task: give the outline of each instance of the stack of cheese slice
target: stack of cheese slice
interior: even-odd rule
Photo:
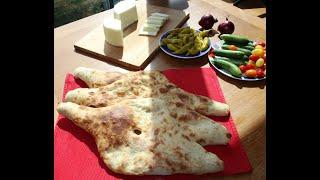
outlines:
[[[161,13],[152,13],[151,16],[148,17],[146,21],[141,28],[139,34],[140,35],[156,36],[158,33],[160,29],[169,18],[169,15]]]
[[[123,45],[123,31],[124,29],[138,20],[138,17],[135,0],[123,0],[125,1],[121,1],[114,6],[114,18],[109,18],[104,21],[104,27],[105,39],[109,44],[122,47]]]

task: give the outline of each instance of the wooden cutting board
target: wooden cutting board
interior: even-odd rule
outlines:
[[[113,63],[118,65],[129,70],[143,70],[147,66],[154,56],[159,49],[159,40],[161,35],[167,31],[177,27],[181,27],[189,18],[189,15],[182,11],[148,4],[146,2],[138,1],[137,4],[138,22],[134,23],[124,30],[124,47],[119,47],[113,46],[109,44],[105,41],[104,33],[102,24],[77,42],[74,45],[75,50],[80,53],[91,56],[100,60]],[[165,13],[169,15],[169,19],[160,30],[157,36],[140,36],[138,33],[141,27],[149,15],[155,12]],[[106,17],[107,18],[113,18],[113,13]]]

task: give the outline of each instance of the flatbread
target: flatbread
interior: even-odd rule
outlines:
[[[64,103],[60,103],[57,108],[58,112],[91,134],[95,139],[100,155],[104,162],[112,171],[123,174],[132,175],[169,175],[178,173],[191,174],[215,173],[224,170],[223,162],[214,154],[206,151],[201,145],[196,142],[196,131],[202,132],[197,134],[205,141],[210,139],[205,132],[211,133],[224,132],[224,136],[229,139],[230,135],[224,127],[201,115],[194,112],[182,106],[171,109],[164,100],[157,98],[136,98],[124,100],[114,105],[100,108],[93,108],[76,104],[70,102]],[[172,117],[172,113],[177,113],[176,117]]]
[[[110,84],[124,76],[122,73],[114,72],[110,72],[106,73],[106,71],[99,70],[88,68],[83,67],[79,67],[74,70],[74,76],[80,79],[86,83],[90,88],[95,88],[104,86],[108,84]]]
[[[169,81],[163,74],[157,71],[146,72],[143,71],[131,72],[121,76],[121,78],[108,85],[97,88],[81,88],[67,92],[65,101],[72,102],[82,105],[94,107],[103,107],[117,103],[125,99],[129,99],[141,97],[147,98],[148,97],[160,98],[165,100],[168,99],[172,99],[179,100],[190,108],[204,115],[225,116],[229,115],[229,107],[227,104],[219,102],[203,96],[192,94],[181,89],[174,84],[169,82]],[[95,79],[93,73],[87,69],[82,74],[80,69],[76,75],[89,84],[94,84]],[[90,77],[85,75],[90,74]],[[99,72],[95,74],[98,76]]]

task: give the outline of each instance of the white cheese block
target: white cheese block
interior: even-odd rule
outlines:
[[[149,24],[145,23],[143,26],[143,30],[146,31],[159,31],[159,27],[156,27],[151,24]]]
[[[136,3],[135,0],[123,0],[125,1],[121,1],[114,6],[114,18],[115,18],[121,21],[122,27],[122,29],[124,29],[138,20],[138,16],[136,7]]]
[[[162,13],[160,13],[156,12],[158,13],[153,13],[150,15],[155,16],[162,17],[166,18],[167,21],[169,19],[169,15]]]
[[[105,20],[103,25],[105,37],[105,40],[110,44],[115,46],[119,46],[122,47],[123,45],[123,32],[121,26],[121,21],[116,19],[110,18]]]

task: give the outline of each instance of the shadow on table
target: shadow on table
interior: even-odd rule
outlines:
[[[266,13],[264,13],[257,16],[260,18],[266,18],[267,14],[266,16]]]
[[[261,0],[241,0],[241,2],[235,6],[241,9],[249,9],[260,8],[264,8],[266,7],[263,1]],[[232,3],[232,4],[236,2],[236,0],[222,0],[227,3]]]
[[[147,0],[147,4],[158,6],[166,7],[179,10],[183,10],[188,8],[189,6],[188,2],[187,1],[189,0],[163,0],[159,1],[151,0]]]
[[[83,50],[74,49],[74,51],[78,53],[94,59],[102,61],[102,62],[107,63],[116,67],[120,67],[125,69],[127,70],[131,70],[130,68],[122,65],[121,66],[118,64],[112,61],[106,60],[106,57],[102,56],[101,56],[98,54],[93,55],[93,54],[82,51]],[[119,58],[121,56],[122,58],[122,54],[123,53],[119,54],[118,55]],[[120,51],[122,52],[122,50]],[[115,61],[117,61],[116,59]]]
[[[249,9],[260,8],[264,8],[266,7],[262,0],[242,0],[237,6],[238,8],[243,9]]]

